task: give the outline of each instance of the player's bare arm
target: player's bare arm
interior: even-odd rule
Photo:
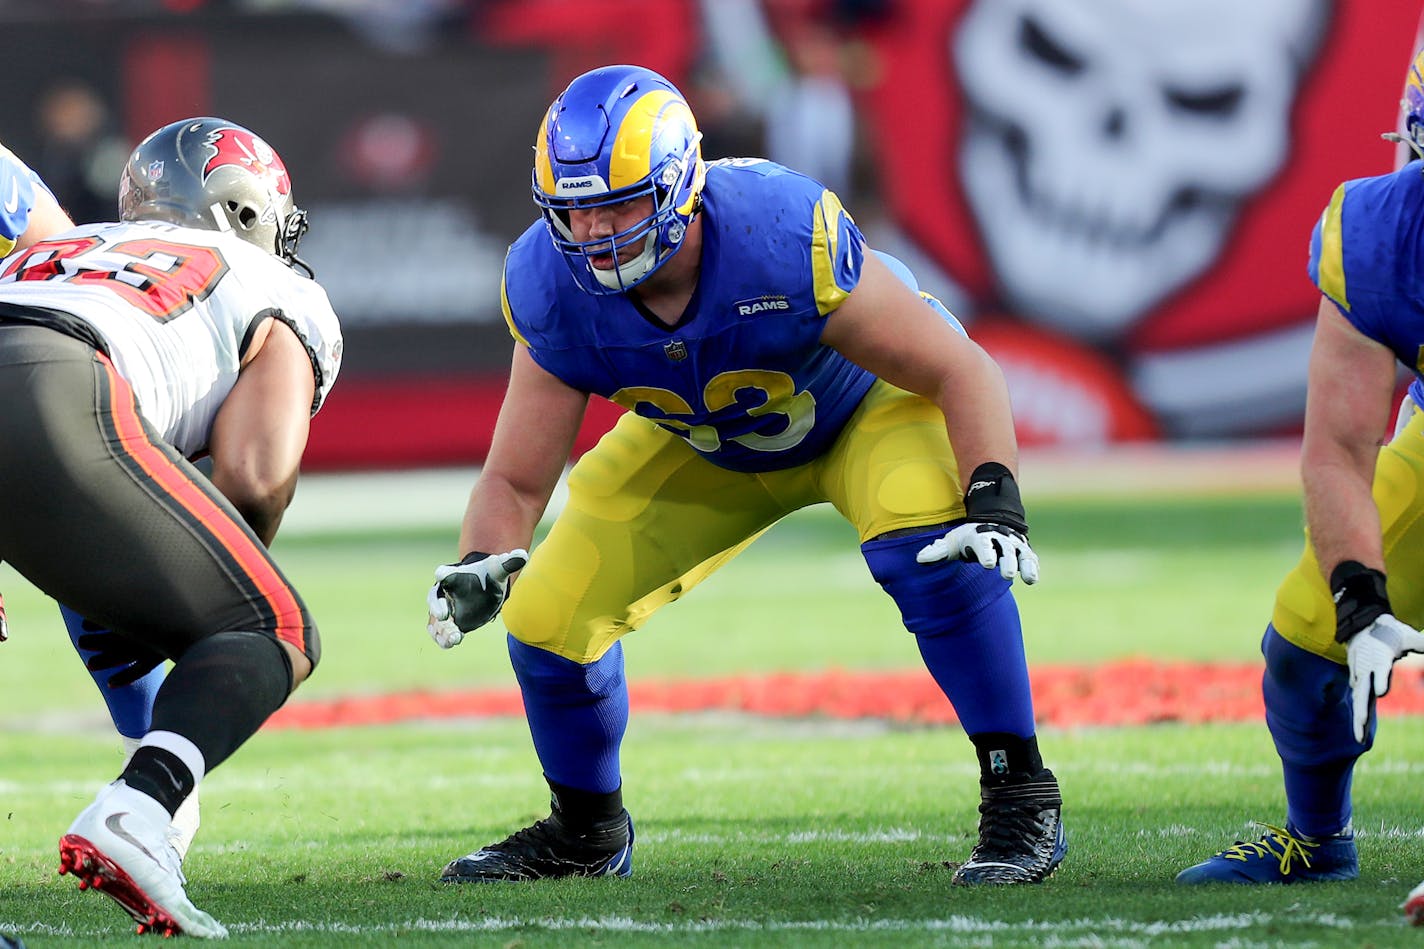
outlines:
[[[515,344],[509,383],[495,428],[490,453],[472,492],[462,525],[459,551],[504,551],[527,547],[567,462],[586,409],[587,394],[572,389],[537,365],[523,344]]]
[[[464,634],[487,624],[496,617],[509,593],[511,577],[526,565],[532,536],[568,459],[586,407],[587,394],[572,389],[537,365],[524,345],[516,343],[508,387],[485,466],[472,491],[462,524],[459,563],[438,566],[427,599],[428,611],[427,632],[441,648],[448,649],[462,642]]]
[[[1362,335],[1341,315],[1333,302],[1322,296],[1309,367],[1309,389],[1301,462],[1306,518],[1321,569],[1327,579],[1338,564],[1349,559],[1375,570],[1384,569],[1379,515],[1371,494],[1377,454],[1387,430],[1395,385],[1395,355],[1383,345]]]
[[[889,383],[935,402],[944,416],[965,492],[966,517],[943,537],[920,550],[916,560],[924,564],[947,560],[977,560],[985,569],[996,569],[1006,580],[1021,576],[1025,583],[1035,583],[1039,575],[1038,558],[1027,543],[1028,528],[1015,477],[1017,449],[1008,390],[1000,369],[982,349],[949,325],[873,254],[867,254],[859,284],[828,318],[821,340]]]
[[[311,361],[301,340],[287,324],[270,318],[259,327],[236,383],[215,419],[211,435],[212,482],[234,505],[265,544],[271,543],[295,491],[301,456],[307,441],[315,383]]]
[[[961,471],[967,475],[984,462],[999,462],[1015,472],[1017,465],[1017,449],[1008,390],[1000,369],[979,346],[956,331],[888,269],[875,255],[867,253],[859,284],[827,319],[821,341],[889,383],[932,400],[944,414]]]

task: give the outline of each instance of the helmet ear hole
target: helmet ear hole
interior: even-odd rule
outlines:
[[[257,211],[249,205],[242,207],[238,213],[238,220],[241,226],[245,229],[250,229],[257,223],[258,217]]]

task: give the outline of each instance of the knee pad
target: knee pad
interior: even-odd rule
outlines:
[[[196,641],[179,659],[165,681],[155,702],[152,722],[154,730],[171,731],[188,739],[199,749],[210,772],[246,740],[285,702],[293,687],[292,669],[287,652],[272,635],[251,631],[223,631]]]
[[[955,561],[920,564],[915,558],[918,551],[943,536],[943,528],[906,536],[874,539],[861,545],[862,552],[874,578],[898,605],[905,627],[918,637],[943,635],[963,627],[985,610],[993,607],[1010,592],[1011,584],[994,570],[986,569],[976,562]]]
[[[905,627],[916,636],[916,644],[928,670],[954,708],[968,735],[1005,735],[1025,739],[1034,735],[1033,706],[1017,606],[1010,592],[1010,582],[976,562],[936,562],[922,565],[914,558],[920,549],[943,534],[937,529],[909,536],[876,539],[861,546],[874,577],[898,604]]]
[[[560,695],[571,697],[579,695],[604,697],[620,689],[625,685],[623,652],[620,643],[615,643],[603,656],[591,663],[582,664],[544,649],[526,644],[510,635],[508,639],[508,649],[512,665],[522,689],[549,696]]]
[[[1280,635],[1272,625],[1268,625],[1262,641],[1262,652],[1266,662],[1262,688],[1268,727],[1283,758],[1300,765],[1312,765],[1357,756],[1362,748],[1354,741],[1347,667],[1297,646]]]

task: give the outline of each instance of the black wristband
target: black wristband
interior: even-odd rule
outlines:
[[[964,500],[968,520],[994,523],[1009,527],[1026,536],[1028,532],[1025,512],[1014,476],[1007,467],[997,462],[986,462],[976,467],[968,482]]]
[[[1336,610],[1337,626],[1335,640],[1344,644],[1382,615],[1392,612],[1386,589],[1386,577],[1381,571],[1366,567],[1357,561],[1343,561],[1332,570],[1329,583]]]

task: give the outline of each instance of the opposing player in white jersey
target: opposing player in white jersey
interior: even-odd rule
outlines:
[[[334,383],[340,365],[341,329],[325,295],[295,254],[306,225],[281,159],[253,132],[220,119],[200,117],[165,126],[139,144],[127,164],[120,187],[120,223],[77,227],[12,254],[0,266],[0,444],[0,556],[40,589],[115,633],[132,665],[165,658],[175,663],[156,695],[151,728],[119,776],[73,822],[60,842],[60,869],[117,900],[145,930],[221,938],[225,927],[192,904],[166,831],[173,814],[204,777],[249,738],[315,666],[320,654],[317,631],[302,601],[266,550],[292,497],[310,420]],[[208,455],[212,474],[206,478],[189,461]]]
[[[152,706],[165,672],[160,656],[154,655],[146,661],[135,661],[127,644],[116,635],[60,603],[60,613],[72,641],[98,687],[122,744],[125,764],[151,726]],[[74,228],[75,224],[40,177],[10,150],[0,145],[0,256],[27,249],[35,243]],[[168,834],[180,857],[184,857],[200,824],[199,794],[192,794],[175,815]],[[8,630],[4,600],[0,594],[0,642],[7,638]]]

